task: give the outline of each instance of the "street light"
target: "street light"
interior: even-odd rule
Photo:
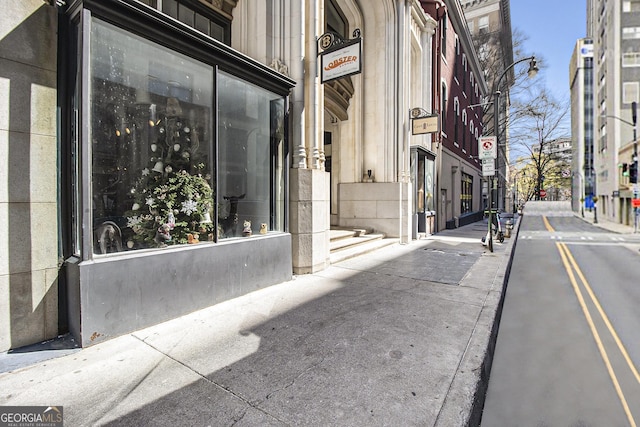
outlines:
[[[494,97],[494,131],[496,139],[496,145],[499,151],[500,144],[498,126],[499,128],[499,121],[498,119],[500,107],[500,84],[502,79],[506,75],[508,71],[518,64],[525,61],[529,61],[529,69],[527,73],[529,78],[535,77],[538,71],[537,62],[534,55],[516,61],[504,69],[502,73],[496,81]],[[488,179],[489,194],[488,201],[488,219],[489,225],[488,240],[487,244],[490,252],[493,252],[492,227],[492,207],[493,203],[492,199],[493,187],[493,180],[491,175]]]

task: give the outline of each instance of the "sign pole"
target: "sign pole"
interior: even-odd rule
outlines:
[[[493,177],[495,174],[495,160],[497,156],[497,138],[494,136],[479,137],[479,157],[482,162],[482,168],[483,176],[487,176],[488,196],[488,235],[486,239],[487,245],[490,251],[493,252],[493,241],[492,237],[493,231],[493,215],[492,211],[493,199]]]

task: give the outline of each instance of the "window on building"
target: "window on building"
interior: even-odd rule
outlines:
[[[448,93],[447,86],[445,82],[442,82],[441,91],[441,111],[442,129],[445,130],[445,134],[446,132],[447,112],[448,102]]]
[[[640,27],[626,27],[622,29],[622,38],[625,39],[639,39],[640,37]]]
[[[446,58],[447,50],[447,43],[448,21],[448,15],[449,14],[445,13],[441,21],[441,51],[442,55]]]
[[[468,67],[466,55],[463,52],[462,59],[463,71],[462,69],[463,76],[462,87],[463,93],[466,92],[467,81],[467,77]]]
[[[488,16],[484,16],[479,18],[478,23],[478,30],[480,34],[484,34],[489,32],[489,18]]]
[[[347,21],[341,11],[337,6],[333,0],[328,0],[330,1],[325,2],[325,10],[326,30],[334,32],[345,38],[348,36],[348,28]]]
[[[640,52],[627,52],[622,54],[622,67],[640,67]]]
[[[159,2],[156,0],[148,0],[142,2],[160,10],[164,13],[201,32],[217,40],[229,45],[231,42],[231,25],[229,20],[218,13],[212,7],[206,4],[184,0],[163,0]]]
[[[460,106],[458,97],[455,97],[454,100],[454,143],[457,144],[459,143],[459,135],[460,119],[459,121]]]
[[[466,109],[463,109],[462,114],[462,147],[463,151],[466,151],[467,147],[467,132],[466,128],[467,124],[467,114]]]
[[[626,13],[633,12],[640,12],[640,1],[638,0],[626,0],[622,2],[622,11]]]
[[[285,188],[284,113],[285,98],[233,74],[221,70],[214,64],[195,59],[97,18],[91,18],[87,70],[77,78],[89,82],[89,95],[84,106],[79,91],[74,96],[87,128],[86,138],[77,134],[79,152],[86,153],[88,165],[78,158],[73,179],[77,190],[87,192],[77,196],[91,216],[78,218],[84,225],[73,230],[92,230],[92,237],[85,241],[93,248],[88,251],[97,254],[202,242],[243,236],[243,221],[250,222],[251,229],[256,230],[263,224],[270,231],[284,231]],[[79,182],[90,182],[90,189],[84,190]]]
[[[622,98],[622,102],[626,104],[630,104],[630,103],[639,101],[639,91],[640,85],[638,81],[634,82],[623,82]]]
[[[460,81],[460,63],[461,57],[460,59],[459,41],[457,37],[456,38],[456,57],[454,61],[454,75],[456,79],[456,80]]]
[[[461,184],[460,201],[460,208],[461,214],[472,212],[473,190],[473,176],[462,172]]]

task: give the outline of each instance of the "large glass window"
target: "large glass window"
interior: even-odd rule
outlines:
[[[241,237],[285,230],[285,145],[284,140],[285,98],[226,72],[216,70],[214,66],[186,56],[95,18],[91,24],[89,72],[88,147],[90,182],[91,213],[93,253],[97,254],[209,242],[224,238]]]
[[[284,100],[279,96],[221,71],[218,76],[219,116],[218,130],[219,138],[218,156],[219,160],[218,174],[219,206],[220,238],[235,237],[256,231],[265,232],[272,229],[284,231],[283,201],[284,197]],[[281,203],[276,203],[277,209],[272,209],[271,198]]]
[[[462,173],[460,201],[461,203],[461,214],[468,213],[472,211],[473,190],[473,178],[470,174]]]
[[[213,240],[213,227],[211,217],[213,207],[212,154],[213,71],[211,67],[179,54],[106,23],[94,19],[91,37],[91,103],[92,203],[94,234],[94,253],[104,253],[132,249],[155,247],[192,242],[200,239]]]

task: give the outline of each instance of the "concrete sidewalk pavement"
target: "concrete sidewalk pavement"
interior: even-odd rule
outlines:
[[[575,216],[579,217],[584,220],[592,224],[605,230],[622,234],[633,234],[635,230],[634,225],[627,225],[616,222],[610,220],[602,214],[598,215],[596,223],[596,218],[594,210],[585,210],[582,214],[575,212]]]
[[[504,290],[516,236],[495,245],[492,253],[479,242],[488,227],[485,220],[403,245],[395,244],[356,258],[340,262],[319,273],[294,277],[291,281],[273,286],[183,317],[57,357],[0,374],[0,405],[63,405],[65,426],[123,425],[284,426],[365,426],[378,425],[453,426],[478,425],[481,412]]]

